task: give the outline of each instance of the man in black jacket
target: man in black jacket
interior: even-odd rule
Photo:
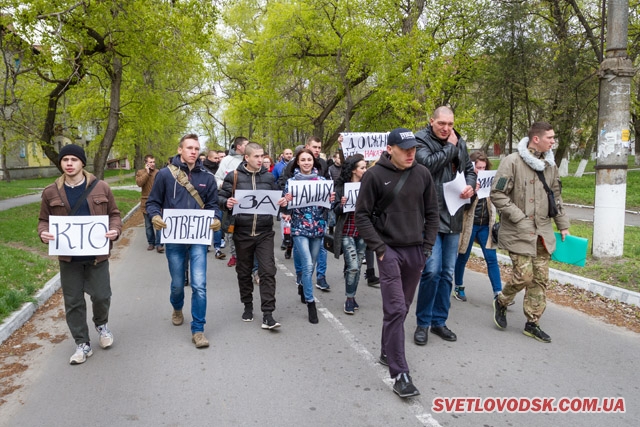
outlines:
[[[274,320],[272,314],[275,309],[276,276],[276,268],[274,254],[274,243],[273,216],[261,214],[237,214],[234,219],[234,227],[233,238],[237,255],[236,270],[241,300],[244,305],[243,321],[249,322],[253,320],[253,283],[251,275],[255,256],[258,262],[259,285],[263,317],[262,328],[271,330],[280,327],[279,323]],[[237,168],[236,190],[279,190],[275,182],[273,175],[262,166],[262,161],[264,154],[263,148],[257,143],[249,142],[244,148],[244,160]],[[230,209],[239,202],[233,193],[234,173],[230,172],[226,175],[219,193],[219,200],[220,206]],[[283,196],[277,203],[285,207],[287,203]]]
[[[421,272],[435,242],[438,229],[438,207],[434,184],[428,169],[415,162],[416,147],[418,143],[410,130],[399,128],[390,132],[387,142],[387,149],[376,164],[364,174],[356,204],[355,218],[357,230],[370,248],[375,251],[378,259],[384,315],[382,333],[380,363],[389,366],[390,376],[395,379],[394,390],[402,398],[419,395],[417,388],[413,385],[405,355],[404,322],[415,293]],[[407,173],[406,180],[395,196],[391,196],[405,173]],[[391,198],[392,202],[381,212],[381,202]]]
[[[417,328],[414,334],[414,342],[419,345],[426,345],[428,338],[427,332],[430,326],[432,332],[447,341],[456,341],[457,337],[446,325],[450,304],[454,271],[463,219],[463,209],[459,209],[454,215],[450,214],[444,198],[443,184],[454,180],[459,172],[464,174],[466,185],[460,195],[461,199],[468,199],[473,196],[476,183],[476,175],[467,151],[466,143],[453,128],[454,122],[453,110],[443,106],[436,109],[431,117],[429,126],[415,135],[420,143],[416,152],[416,160],[428,168],[434,180],[439,204],[439,228],[432,255],[427,261],[421,276],[416,308]]]

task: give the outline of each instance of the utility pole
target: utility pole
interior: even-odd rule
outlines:
[[[593,257],[598,258],[608,258],[621,257],[623,252],[627,172],[627,157],[630,141],[630,100],[631,80],[635,72],[632,63],[627,55],[629,8],[629,0],[609,0],[608,4],[606,53],[599,70],[600,84],[596,173],[596,181],[593,244]]]

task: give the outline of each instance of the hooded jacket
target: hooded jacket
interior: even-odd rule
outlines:
[[[439,232],[444,233],[458,233],[462,231],[463,214],[464,209],[460,209],[452,216],[449,212],[444,199],[443,184],[455,180],[457,172],[462,172],[465,176],[466,183],[475,189],[477,177],[467,151],[466,143],[456,131],[458,141],[456,146],[447,141],[437,138],[430,126],[416,133],[415,138],[421,143],[417,146],[416,155],[416,161],[427,167],[435,183],[438,202],[440,219]]]
[[[68,216],[72,208],[69,204],[64,187],[65,175],[58,177],[54,183],[47,186],[43,191],[38,226],[38,236],[44,231],[49,231],[49,216],[53,215],[58,216]],[[119,210],[115,202],[114,197],[108,184],[103,181],[99,181],[88,195],[87,200],[91,215],[108,215],[109,219],[109,230],[118,230],[118,238],[122,230],[122,223]],[[85,185],[88,186],[97,179],[93,174],[83,170],[82,172],[86,178]],[[95,257],[97,263],[107,260],[110,255],[99,255]],[[72,260],[72,256],[58,256],[59,261],[69,262]],[[112,247],[112,240],[109,244],[110,251]]]
[[[550,254],[555,251],[556,241],[551,219],[548,215],[548,197],[543,185],[535,171],[543,171],[546,182],[554,194],[559,213],[554,220],[559,230],[568,229],[570,222],[564,212],[561,194],[561,186],[557,167],[551,150],[545,153],[543,158],[536,157],[528,148],[528,138],[524,138],[518,144],[517,151],[504,158],[501,162],[494,178],[490,195],[492,202],[500,214],[500,227],[498,247],[513,253],[533,257],[537,255],[536,251],[538,236],[542,237],[546,249]]]
[[[430,250],[435,243],[438,230],[438,205],[434,182],[427,168],[415,162],[408,168],[411,172],[400,192],[381,215],[374,226],[372,217],[378,203],[389,193],[393,192],[404,171],[393,165],[389,153],[383,152],[378,162],[363,175],[359,193],[356,203],[355,220],[357,229],[369,248],[375,251],[378,258],[385,254],[386,246],[404,247],[422,245],[425,250]]]
[[[228,155],[223,158],[219,165],[217,172],[215,173],[215,177],[218,187],[221,188],[223,182],[227,174],[236,170],[239,164],[243,162],[244,156],[245,155],[237,153],[234,149],[230,149]]]
[[[199,205],[192,195],[181,185],[177,181],[168,167],[160,169],[156,177],[151,192],[147,201],[146,207],[148,215],[152,218],[157,215],[162,216],[162,209],[200,209]],[[221,213],[218,206],[218,197],[216,181],[213,175],[203,167],[201,161],[197,159],[193,168],[190,171],[187,164],[181,161],[180,154],[173,157],[171,163],[185,172],[189,180],[196,190],[204,203],[204,209],[212,210],[216,211],[216,217],[221,220]]]
[[[263,167],[257,172],[249,171],[246,167],[246,162],[242,162],[237,169],[238,173],[237,175],[236,190],[280,190],[276,184],[273,175]],[[234,221],[235,227],[234,233],[250,234],[251,236],[255,236],[263,232],[271,231],[273,227],[273,216],[262,214],[237,214]],[[226,175],[219,193],[219,204],[222,210],[226,209],[227,200],[233,195],[233,187],[234,173],[232,172]]]

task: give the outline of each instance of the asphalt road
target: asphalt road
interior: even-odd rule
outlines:
[[[538,426],[542,425],[585,426],[635,426],[640,418],[640,375],[635,367],[640,348],[640,336],[561,306],[550,304],[540,324],[554,338],[551,344],[540,343],[521,334],[525,322],[519,297],[508,313],[509,327],[504,331],[497,330],[492,321],[491,290],[487,277],[469,270],[466,274],[468,302],[453,301],[448,325],[458,336],[458,342],[447,343],[431,333],[427,347],[418,347],[411,342],[416,320],[412,310],[406,321],[407,355],[415,384],[423,394],[411,400],[401,400],[392,392],[387,370],[377,362],[382,314],[379,290],[361,283],[357,298],[361,308],[353,317],[343,313],[344,291],[341,260],[330,258],[328,279],[333,291],[325,293],[316,292],[320,309],[320,324],[308,324],[305,306],[299,302],[294,281],[292,260],[285,260],[278,249],[278,283],[276,319],[283,324],[278,331],[261,330],[259,320],[243,322],[234,270],[209,254],[207,333],[212,346],[207,349],[194,349],[187,323],[175,328],[170,320],[168,267],[165,256],[147,250],[142,226],[129,229],[119,244],[111,266],[113,295],[110,324],[116,338],[113,348],[104,351],[95,344],[94,355],[83,365],[71,366],[67,363],[75,347],[68,335],[61,304],[45,318],[36,321],[34,335],[41,331],[67,334],[62,342],[49,342],[31,353],[26,368],[17,381],[22,387],[3,397],[7,402],[0,407],[0,426],[276,426]],[[445,397],[524,398],[624,397],[626,412],[613,414],[571,413],[437,413],[432,410],[433,399]],[[184,313],[190,313],[188,297]]]

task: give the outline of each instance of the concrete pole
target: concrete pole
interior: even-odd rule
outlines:
[[[600,83],[596,175],[596,184],[594,218],[593,253],[594,258],[608,258],[621,257],[623,253],[627,172],[627,156],[629,147],[630,101],[631,80],[634,74],[633,64],[627,56],[627,49],[629,4],[628,0],[609,0],[607,22],[607,46],[605,58],[602,62],[599,71]]]

